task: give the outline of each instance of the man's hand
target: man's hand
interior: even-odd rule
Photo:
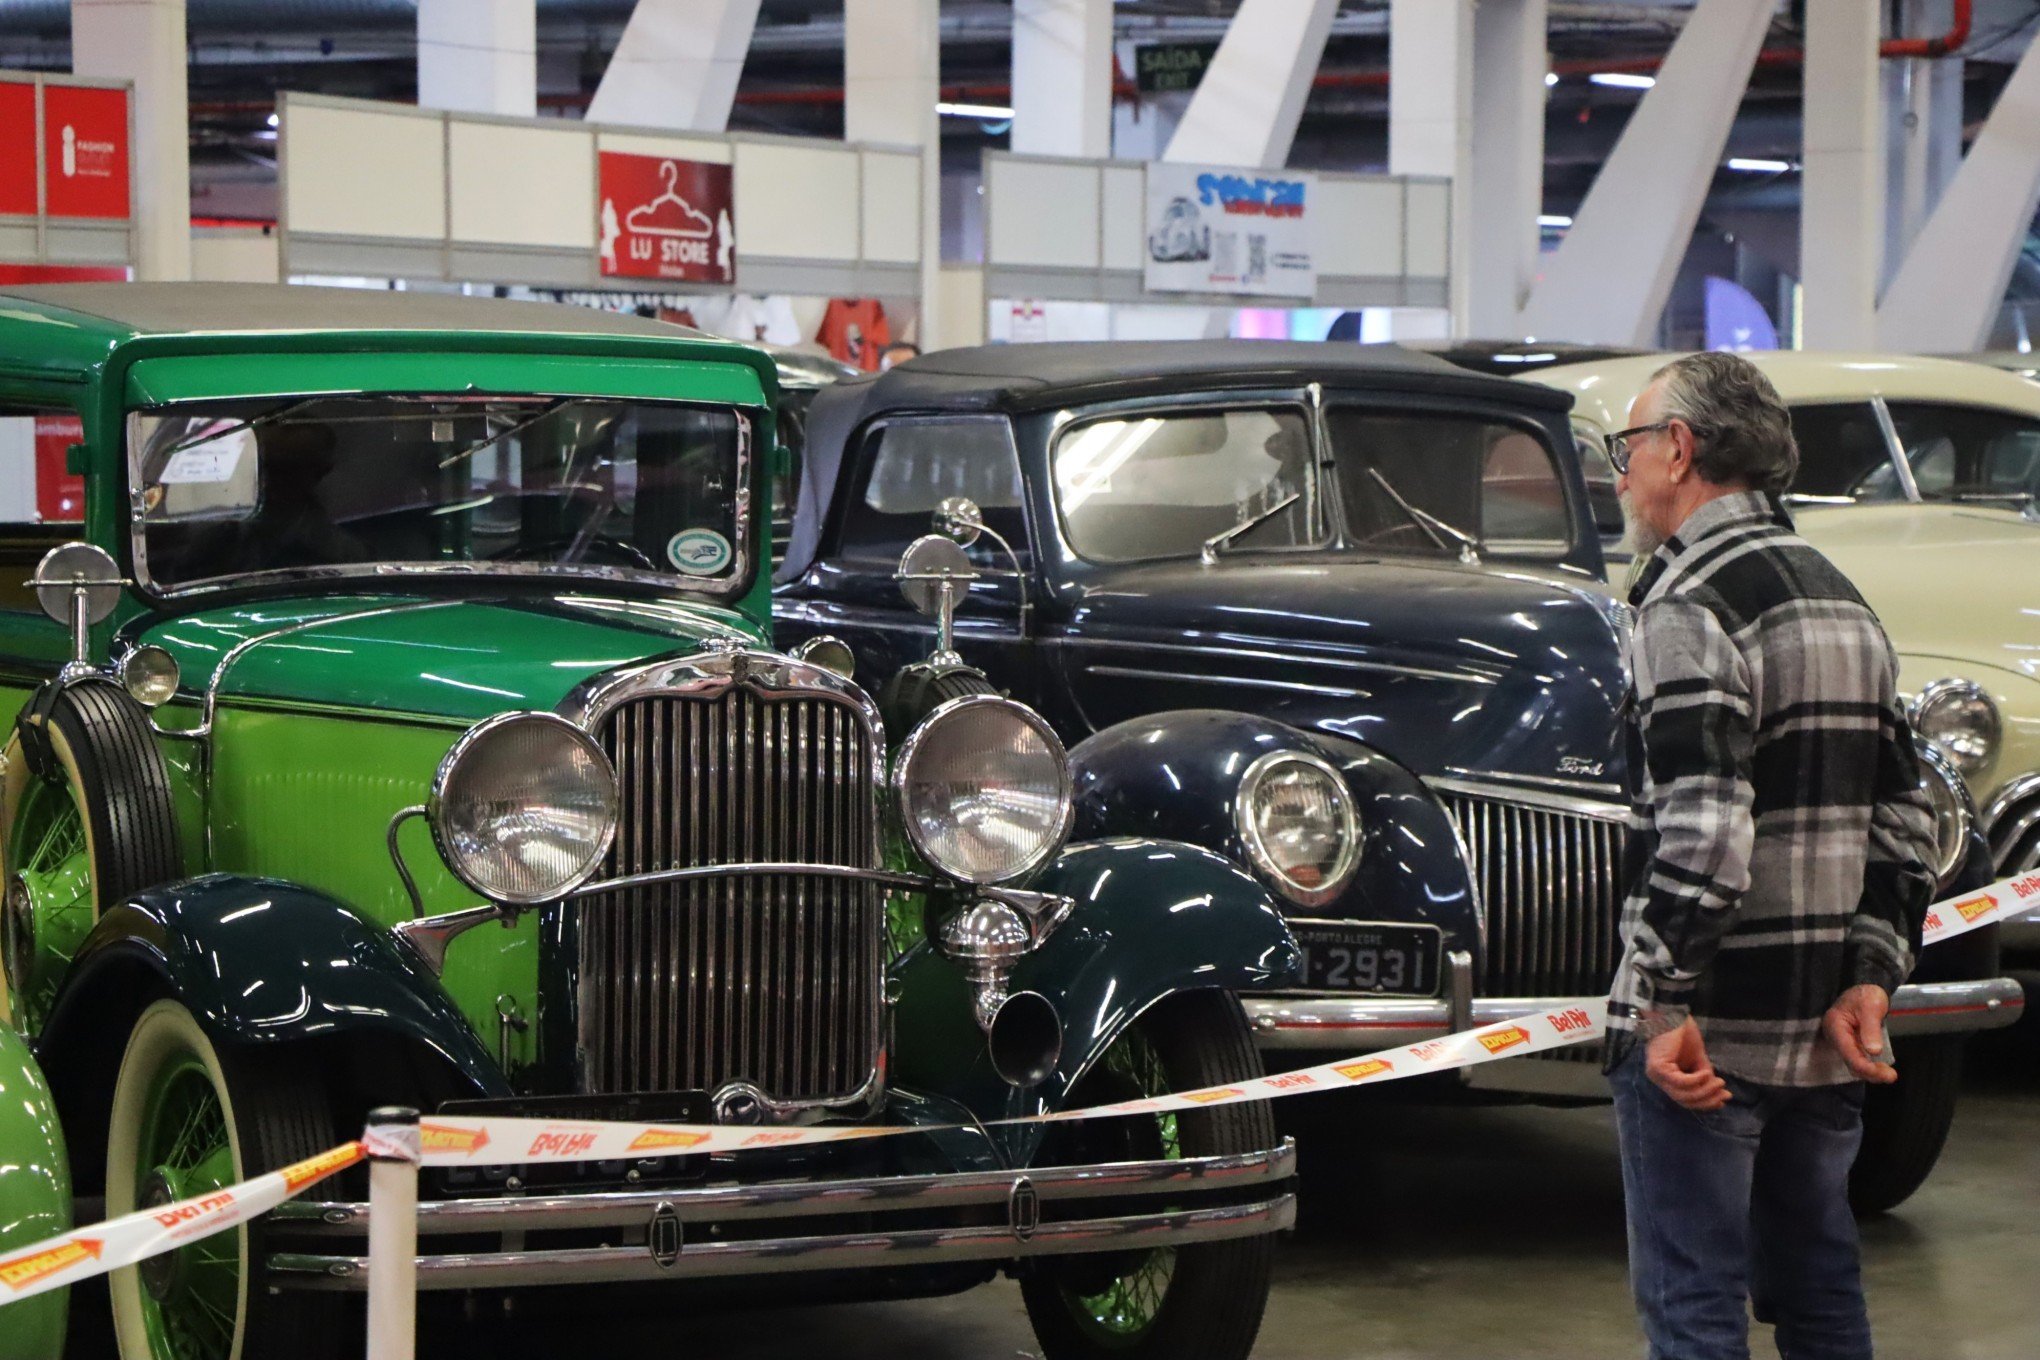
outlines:
[[[1697,1024],[1690,1018],[1679,1027],[1648,1041],[1645,1056],[1646,1075],[1676,1103],[1693,1111],[1711,1111],[1726,1105],[1731,1097],[1727,1084],[1714,1070],[1706,1054],[1703,1037]]]
[[[1887,1041],[1882,1027],[1889,1007],[1889,998],[1884,989],[1873,984],[1860,984],[1845,990],[1823,1017],[1823,1030],[1852,1073],[1863,1080],[1876,1083],[1889,1083],[1897,1081],[1897,1071],[1888,1061],[1877,1061],[1886,1051]]]

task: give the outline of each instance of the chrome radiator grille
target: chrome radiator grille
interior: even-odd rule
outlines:
[[[1626,832],[1622,821],[1545,808],[1516,801],[1451,792],[1441,795],[1467,846],[1482,895],[1487,929],[1487,951],[1478,991],[1485,996],[1547,996],[1597,993],[1607,988],[1617,962],[1619,913],[1625,884],[1620,858]]]
[[[634,888],[584,899],[577,915],[582,1089],[598,1093],[717,1089],[731,1080],[749,1081],[780,1100],[811,1100],[845,1096],[861,1088],[879,1060],[884,892],[874,885],[792,873]],[[623,807],[604,877],[735,862],[876,866],[872,735],[856,709],[826,696],[761,694],[740,684],[706,697],[660,694],[628,701],[609,713],[597,734],[618,772]]]

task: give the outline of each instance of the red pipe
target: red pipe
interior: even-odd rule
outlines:
[[[1920,39],[1891,39],[1880,44],[1879,55],[1886,58],[1940,58],[1965,46],[1971,34],[1973,15],[1973,0],[1954,0],[1951,28],[1939,37]]]

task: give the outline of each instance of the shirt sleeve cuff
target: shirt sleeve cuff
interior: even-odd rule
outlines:
[[[1638,1040],[1646,1042],[1678,1029],[1690,1019],[1690,1009],[1683,1005],[1669,1005],[1653,1004],[1637,1012],[1633,1028]]]

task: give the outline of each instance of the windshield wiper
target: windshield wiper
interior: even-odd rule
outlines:
[[[559,398],[541,408],[536,414],[506,427],[501,431],[457,453],[450,455],[439,463],[439,468],[443,470],[458,462],[474,457],[482,451],[532,427],[570,405],[586,402],[588,398]]]
[[[1366,470],[1368,474],[1408,517],[1433,540],[1434,544],[1442,550],[1451,548],[1440,534],[1448,535],[1459,543],[1459,560],[1468,565],[1479,565],[1478,541],[1457,528],[1411,504],[1376,467],[1369,466]]]
[[[1203,541],[1200,551],[1200,559],[1206,566],[1217,563],[1219,549],[1228,545],[1234,538],[1255,528],[1287,509],[1301,498],[1301,491],[1295,491],[1261,511],[1249,514],[1231,527]]]
[[[165,463],[180,452],[236,434],[255,430],[269,425],[314,403],[336,399],[329,396],[312,396],[294,400],[267,412],[222,430],[210,431],[190,437],[176,444],[163,455]]]

